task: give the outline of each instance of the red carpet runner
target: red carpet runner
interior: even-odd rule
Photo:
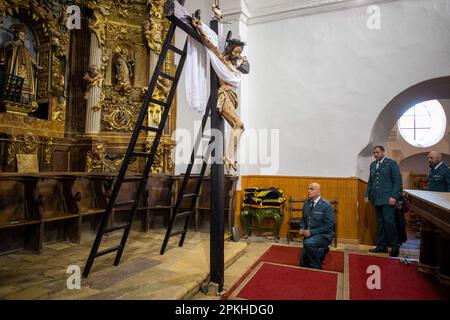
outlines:
[[[262,261],[295,266],[299,266],[300,255],[302,248],[288,246],[272,245],[258,260],[258,262]],[[322,265],[323,270],[339,272],[344,272],[344,252],[329,251]]]
[[[277,245],[272,245],[224,295],[223,299],[231,298],[252,299],[282,299],[286,300],[293,299],[305,300],[312,299],[333,299],[347,297],[352,300],[421,300],[450,299],[450,287],[441,284],[432,276],[419,272],[415,264],[407,265],[401,263],[399,259],[359,254],[348,254],[348,269],[349,275],[347,283],[338,284],[344,270],[344,252],[329,251],[322,266],[324,271],[319,271],[298,267],[301,248]],[[374,274],[367,267],[374,266],[379,267],[381,288],[368,289],[367,281]],[[304,288],[313,288],[313,290],[301,290]]]
[[[450,299],[449,288],[439,284],[432,276],[424,274],[418,271],[415,264],[406,265],[401,263],[398,259],[371,256],[355,254],[349,254],[350,300],[421,300]],[[367,281],[370,276],[374,274],[373,271],[367,272],[369,266],[378,266],[380,269],[380,289],[369,289],[367,285]]]
[[[224,295],[222,299],[227,299],[236,289],[249,275],[261,262],[269,262],[291,266],[298,266],[299,264],[300,253],[303,248],[288,246],[276,245],[272,245],[246,272]],[[326,256],[322,266],[323,270],[339,272],[344,272],[344,256],[343,252],[338,252],[330,251]],[[298,269],[302,271],[306,269]],[[322,272],[312,271],[318,273]],[[334,293],[334,300],[335,298],[335,291]],[[264,266],[264,271],[266,270]]]
[[[306,269],[298,267],[280,265],[262,262],[255,269],[256,273],[249,275],[239,288],[232,293],[232,297],[251,300],[335,300],[338,287],[338,273],[332,272],[325,272]]]

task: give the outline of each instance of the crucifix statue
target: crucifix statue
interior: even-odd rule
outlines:
[[[224,165],[228,173],[232,169],[237,170],[237,163],[236,159],[237,149],[241,136],[244,131],[244,125],[237,112],[238,104],[237,88],[223,79],[219,79],[219,88],[217,100],[217,110],[222,117],[228,122],[232,129],[230,134],[229,143],[229,147],[224,157]],[[247,74],[249,71],[249,63],[246,57],[241,55],[246,44],[238,39],[232,39],[232,32],[228,32],[226,40],[226,46],[224,52],[220,52],[219,48],[212,42],[204,30],[204,26],[201,21],[199,11],[192,16],[192,24],[196,29],[200,35],[204,44],[223,64],[233,75],[238,76],[238,71]]]

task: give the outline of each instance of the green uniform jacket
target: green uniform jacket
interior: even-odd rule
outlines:
[[[402,184],[402,180],[398,164],[393,160],[386,157],[377,170],[376,165],[377,161],[372,162],[370,166],[370,173],[367,190],[366,191],[365,196],[369,198],[373,204],[377,206],[389,204],[389,198],[393,198],[398,200],[401,190]]]
[[[450,192],[450,170],[445,163],[443,163],[436,169],[430,169],[428,180],[429,184],[429,191],[446,192]]]
[[[306,201],[305,200],[302,212],[302,216],[300,225],[301,229],[309,229],[311,236],[313,236],[321,234],[331,242],[334,236],[334,223],[335,219],[333,210],[330,204],[326,201],[321,198],[314,207],[311,213],[311,206],[312,200]]]

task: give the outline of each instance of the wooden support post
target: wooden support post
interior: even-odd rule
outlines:
[[[223,292],[224,280],[224,190],[224,167],[223,160],[224,120],[217,111],[218,78],[215,72],[211,66],[211,86],[210,91],[212,102],[211,125],[211,131],[215,139],[220,139],[214,141],[214,148],[211,155],[212,160],[211,169],[211,210],[210,233],[210,281],[218,284],[218,293]],[[209,25],[214,32],[218,33],[218,20],[212,20]]]

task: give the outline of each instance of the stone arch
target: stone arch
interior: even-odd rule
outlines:
[[[369,164],[372,160],[372,150],[375,145],[385,145],[388,139],[389,135],[395,124],[402,114],[411,107],[420,102],[435,99],[450,99],[450,76],[444,77],[436,78],[427,80],[414,85],[406,89],[400,93],[389,102],[381,112],[377,118],[372,128],[370,139],[365,148],[359,153],[357,161],[358,165],[358,176],[367,181]]]

